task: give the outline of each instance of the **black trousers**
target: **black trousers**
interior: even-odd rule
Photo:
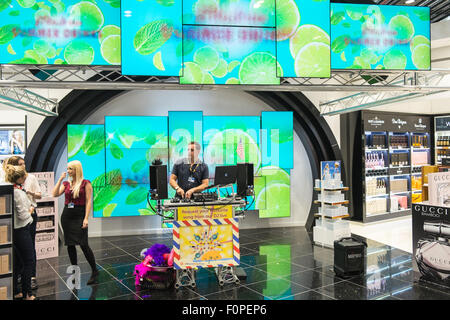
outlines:
[[[36,229],[38,217],[35,211],[32,215],[33,221],[30,225],[30,234],[32,242],[33,247],[33,251],[34,255],[32,267],[32,277],[36,277],[36,266],[37,260],[35,244],[36,233]]]
[[[13,282],[14,294],[19,294],[18,285],[18,276],[21,276],[22,289],[21,291],[25,297],[32,294],[31,289],[31,285],[32,269],[34,264],[35,254],[34,246],[32,242],[30,230],[30,225],[17,229],[14,229],[14,252],[13,275]]]

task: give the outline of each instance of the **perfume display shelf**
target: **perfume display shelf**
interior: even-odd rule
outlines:
[[[10,184],[0,184],[0,300],[12,300],[13,296],[12,266],[13,264],[13,230],[14,226],[13,211],[14,196],[13,191],[13,186]]]
[[[444,116],[440,117],[435,117],[435,164],[438,165],[443,164],[443,159],[450,159],[450,116]]]
[[[340,178],[340,172],[333,177],[325,177],[321,180],[316,180],[316,185],[314,189],[317,193],[317,199],[313,203],[318,205],[318,213],[314,215],[316,216],[315,225],[313,228],[313,235],[314,243],[323,246],[333,248],[334,241],[342,238],[351,236],[349,221],[342,219],[350,217],[348,208],[343,205],[348,205],[349,201],[345,199],[345,194],[341,193],[349,190],[349,187],[344,187]]]

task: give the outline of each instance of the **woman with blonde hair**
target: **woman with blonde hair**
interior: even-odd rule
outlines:
[[[89,180],[84,179],[82,166],[80,161],[75,160],[68,163],[67,168],[67,172],[62,173],[53,190],[53,196],[57,197],[63,194],[65,195],[65,205],[61,217],[61,223],[64,234],[64,241],[67,248],[70,260],[72,265],[77,265],[77,258],[76,245],[80,246],[92,270],[92,274],[87,283],[89,285],[94,283],[98,275],[98,270],[95,261],[94,255],[88,244],[88,218],[92,208],[93,189]],[[65,178],[68,173],[68,180],[61,183]]]
[[[35,210],[22,186],[26,178],[26,171],[20,166],[5,165],[5,180],[14,185],[14,228],[13,233],[14,257],[13,270],[14,294],[14,298],[23,298],[26,300],[36,300],[35,296],[32,295],[31,286],[31,280],[33,264],[33,260],[35,256],[30,230],[30,226],[33,222],[32,214]],[[22,288],[22,292],[18,293],[18,276],[21,275]]]

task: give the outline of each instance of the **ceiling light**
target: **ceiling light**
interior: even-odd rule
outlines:
[[[410,4],[415,2],[415,0],[406,0],[405,3],[406,4]]]

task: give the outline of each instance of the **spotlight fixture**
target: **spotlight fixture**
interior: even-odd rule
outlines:
[[[406,4],[410,4],[415,2],[415,0],[406,0],[405,3]]]

